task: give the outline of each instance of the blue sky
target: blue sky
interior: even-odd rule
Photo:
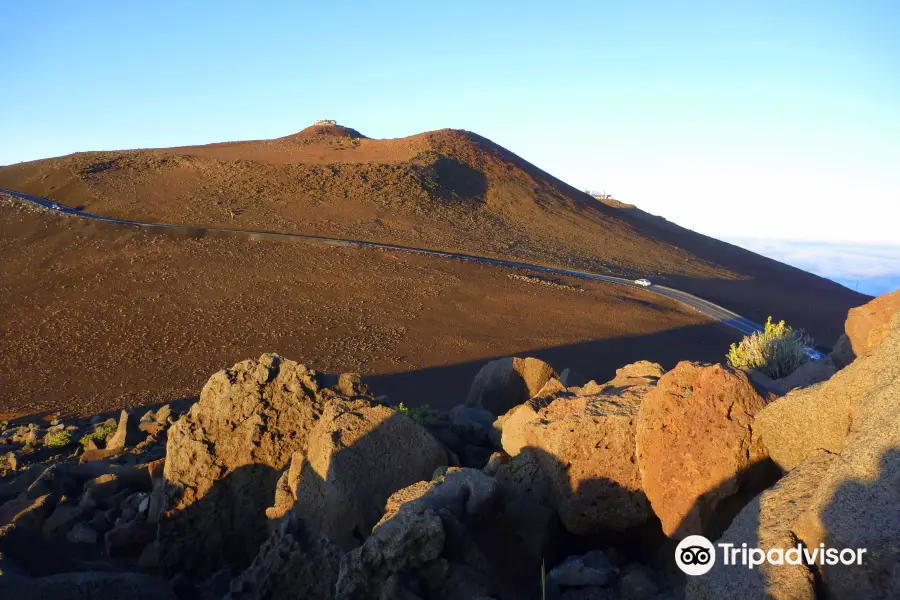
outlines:
[[[396,137],[443,127],[465,128],[485,135],[577,187],[601,190],[682,224],[717,237],[896,244],[900,197],[900,4],[894,1],[722,2],[419,2],[407,2],[10,2],[0,4],[0,165],[83,150],[163,146],[282,136],[299,130],[318,118],[334,118],[372,137]]]

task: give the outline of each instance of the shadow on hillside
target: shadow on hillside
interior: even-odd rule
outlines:
[[[450,203],[465,203],[474,201],[483,205],[488,189],[488,179],[483,173],[456,159],[445,155],[439,155],[431,165],[436,181],[427,181],[426,183],[439,200]]]
[[[802,329],[812,336],[816,345],[827,353],[844,331],[844,323],[850,309],[868,302],[871,298],[843,288],[836,290],[831,288],[830,282],[824,280],[819,284],[789,273],[776,281],[769,275],[761,275],[758,279],[742,280],[706,279],[669,275],[664,276],[665,285],[689,292],[733,311],[759,324],[764,324],[770,315],[776,321],[784,320],[790,325]],[[773,269],[788,268],[777,262]],[[811,296],[823,301],[810,301]]]
[[[717,323],[673,329],[646,335],[597,340],[561,346],[520,351],[515,356],[540,358],[559,372],[568,367],[584,378],[602,383],[614,378],[616,369],[640,360],[658,361],[667,371],[681,361],[723,362],[730,343],[740,340],[740,334]],[[451,365],[429,367],[401,373],[364,376],[365,380],[375,394],[387,394],[392,405],[401,401],[410,406],[429,404],[434,408],[446,410],[465,402],[471,384],[479,370],[488,362],[508,355],[500,355]]]
[[[825,278],[812,274],[726,242],[697,233],[635,208],[625,208],[616,212],[643,234],[679,247],[702,259],[724,267],[751,278],[737,280],[696,278],[664,273],[657,275],[660,283],[696,295],[742,315],[758,323],[764,323],[768,315],[805,330],[824,348],[830,348],[842,332],[848,309],[867,303],[872,297],[853,291]]]
[[[127,408],[132,418],[139,420],[147,411],[155,412],[165,405],[169,405],[175,413],[180,414],[187,412],[194,403],[199,400],[199,396],[185,396],[171,400]],[[59,414],[63,421],[69,420],[73,417],[59,411],[42,411],[7,419],[8,427],[12,427],[40,421],[50,422]],[[98,423],[110,419],[120,420],[121,409],[102,412],[91,417],[99,419]]]

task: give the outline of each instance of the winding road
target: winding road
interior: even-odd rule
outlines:
[[[629,279],[587,272],[470,255],[402,246],[390,244],[298,234],[166,224],[135,221],[87,213],[61,205],[51,200],[15,191],[0,188],[1,192],[56,213],[91,220],[145,228],[176,230],[203,234],[212,233],[241,235],[253,238],[288,238],[339,246],[372,248],[489,264],[498,266],[607,282],[638,288],[672,299],[732,328],[746,335],[763,329],[760,325],[716,304],[679,290],[656,284],[648,287],[639,286]]]

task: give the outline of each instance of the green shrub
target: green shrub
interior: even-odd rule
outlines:
[[[399,413],[403,414],[411,419],[419,425],[427,425],[433,423],[436,419],[434,412],[428,404],[424,405],[421,407],[408,407],[402,402],[394,407]]]
[[[72,438],[69,431],[61,431],[49,436],[46,440],[45,445],[50,448],[62,448],[72,444]]]
[[[86,446],[91,439],[95,440],[97,442],[101,442],[106,440],[106,438],[113,434],[117,428],[116,424],[104,422],[96,427],[93,431],[83,436],[79,441],[82,446]]]
[[[728,364],[734,368],[745,370],[758,369],[773,379],[779,379],[790,374],[808,359],[805,347],[813,344],[812,339],[801,330],[793,329],[782,321],[774,324],[770,316],[766,322],[764,331],[745,336],[739,344],[732,344],[727,355]]]

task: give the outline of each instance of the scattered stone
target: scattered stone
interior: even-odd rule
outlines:
[[[649,361],[642,360],[625,366],[616,370],[616,376],[605,385],[613,387],[629,387],[651,385],[655,385],[658,381],[666,373],[660,364]]]
[[[145,438],[134,419],[127,410],[123,410],[120,415],[116,431],[106,441],[105,448],[108,450],[116,450],[134,446]]]
[[[50,535],[61,534],[65,534],[84,514],[84,509],[76,504],[67,503],[67,499],[63,497],[51,515],[47,518],[42,527],[43,532]]]
[[[54,495],[47,494],[33,499],[26,497],[13,498],[0,506],[0,526],[16,523],[22,523],[41,528],[44,522],[54,509],[55,505]]]
[[[151,486],[150,499],[147,512],[147,522],[153,525],[157,524],[162,513],[165,509],[166,499],[166,480],[164,474],[165,463],[166,459],[162,458],[148,464],[148,474],[151,480]]]
[[[157,422],[156,415],[152,410],[146,412],[141,418],[138,425],[138,428],[145,433],[152,436],[159,432],[163,427]]]
[[[106,517],[106,511],[95,511],[89,523],[90,527],[99,533],[104,533],[110,530],[113,525]]]
[[[173,412],[170,405],[166,404],[159,408],[156,413],[155,416],[156,423],[162,426],[166,426],[173,417]]]
[[[605,588],[588,586],[590,587],[572,588],[567,589],[559,596],[559,600],[620,600],[613,591]]]
[[[116,526],[105,533],[104,539],[107,555],[112,558],[117,557],[134,557],[139,556],[146,546],[153,541],[154,531],[145,524],[133,521],[129,521]]]
[[[98,532],[83,522],[80,522],[75,524],[66,536],[70,542],[88,544],[92,545],[98,543]]]
[[[68,495],[70,496],[77,495],[77,485],[65,465],[58,463],[46,467],[36,479],[28,487],[24,494],[28,498],[33,499],[48,494],[53,494],[57,496]]]
[[[91,480],[85,483],[84,488],[84,492],[79,502],[82,507],[91,508],[98,506],[103,502],[125,488],[122,480],[115,473],[107,473]]]
[[[660,588],[655,581],[653,575],[645,566],[634,564],[628,567],[619,582],[619,597],[623,600],[652,600],[656,598]],[[733,599],[738,596],[732,596]]]
[[[8,451],[5,456],[7,466],[10,471],[14,472],[18,470],[18,462],[19,464],[18,455],[13,451]]]
[[[607,586],[617,578],[617,569],[611,564],[602,551],[593,551],[584,555],[567,557],[562,563],[551,569],[547,576],[547,582],[559,588],[593,586],[603,587]]]
[[[102,448],[88,449],[86,445],[85,451],[79,458],[79,463],[83,464],[94,461],[103,461],[118,456],[123,453],[124,449],[122,448]]]
[[[135,520],[137,516],[138,512],[135,508],[129,506],[122,509],[119,519],[117,520],[117,524],[124,523]]]
[[[360,375],[355,373],[341,373],[338,377],[337,383],[334,389],[341,394],[349,398],[366,397],[368,394],[368,388],[362,381]]]
[[[456,434],[469,439],[476,443],[489,441],[489,434],[494,422],[495,418],[490,412],[480,409],[460,405],[453,408],[449,413],[452,429]]]

